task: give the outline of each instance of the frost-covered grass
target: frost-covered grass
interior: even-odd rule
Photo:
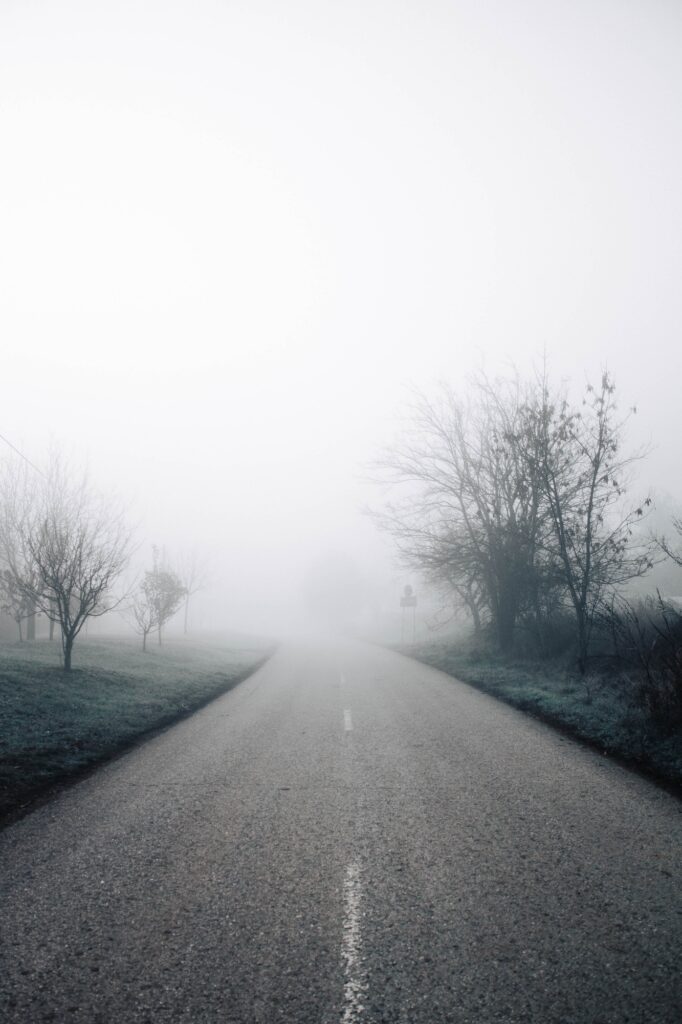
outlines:
[[[503,657],[493,652],[485,642],[468,638],[449,641],[432,641],[398,649],[404,653],[444,671],[595,746],[603,752],[633,765],[682,790],[682,732],[653,722],[638,701],[636,684],[625,674],[596,670],[584,678],[571,669],[565,659],[547,661]]]
[[[149,733],[170,724],[234,686],[269,655],[268,642],[235,637],[213,638],[207,642],[169,640],[143,654],[138,642],[127,639],[79,639],[72,673],[64,673],[59,667],[59,642],[7,643],[0,644],[0,819],[5,818],[49,788],[120,752]]]

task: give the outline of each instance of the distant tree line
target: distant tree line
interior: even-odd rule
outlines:
[[[631,470],[642,454],[623,451],[626,423],[634,408],[623,416],[618,411],[612,377],[605,371],[597,387],[588,385],[579,403],[571,403],[565,388],[552,389],[546,374],[526,381],[516,377],[492,381],[481,375],[471,381],[464,396],[443,385],[436,399],[417,394],[404,433],[376,462],[381,480],[398,486],[398,497],[374,514],[379,526],[395,538],[403,563],[432,582],[452,589],[470,612],[476,629],[490,628],[502,652],[511,652],[521,631],[532,636],[538,651],[548,650],[556,634],[556,621],[570,619],[579,670],[585,674],[596,622],[629,583],[651,570],[658,545],[641,527],[651,498],[634,501],[629,497]]]

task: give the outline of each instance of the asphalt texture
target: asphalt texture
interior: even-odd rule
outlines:
[[[129,1022],[409,1024],[520,1022],[576,1024],[680,1024],[682,1004],[679,969],[682,931],[682,821],[678,799],[532,720],[428,667],[368,645],[323,642],[285,646],[253,677],[187,720],[67,790],[0,834],[0,1018],[5,1022]]]

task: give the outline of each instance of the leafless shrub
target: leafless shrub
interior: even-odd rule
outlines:
[[[614,649],[622,666],[633,675],[635,702],[655,725],[664,731],[674,731],[682,726],[682,614],[658,593],[656,597],[649,597],[635,603],[622,599],[612,601],[604,616],[612,635]]]

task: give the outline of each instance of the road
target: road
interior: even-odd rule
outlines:
[[[97,772],[3,832],[0,838],[1,913],[0,1018],[6,1022],[132,1022],[376,1024],[534,1022],[538,1024],[679,1023],[682,1008],[679,974],[682,926],[682,806],[674,797],[518,713],[428,667],[371,646],[333,642],[284,646],[258,673],[196,715]]]

